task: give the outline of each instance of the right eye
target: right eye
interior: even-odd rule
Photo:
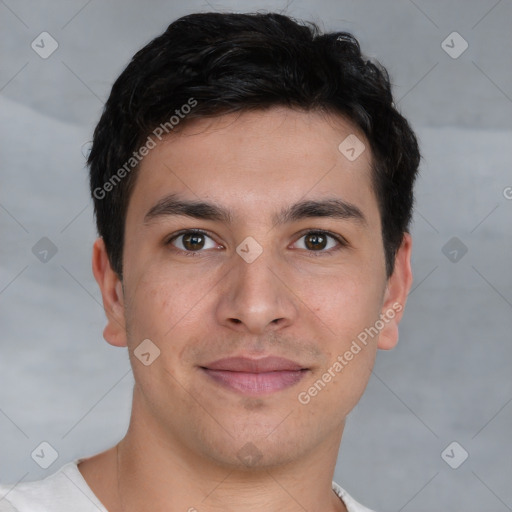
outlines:
[[[201,230],[186,230],[173,235],[166,242],[167,245],[172,245],[182,252],[192,254],[200,252],[204,249],[211,249],[219,246],[217,245],[207,233]],[[207,241],[210,240],[210,247],[207,246]]]

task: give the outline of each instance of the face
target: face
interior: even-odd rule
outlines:
[[[344,119],[280,108],[192,122],[180,132],[159,143],[142,161],[127,211],[121,288],[107,262],[101,242],[97,241],[94,268],[110,318],[104,336],[111,344],[128,347],[136,383],[134,406],[170,445],[179,441],[181,449],[228,466],[247,464],[267,466],[296,460],[317,447],[339,443],[345,418],[362,394],[370,376],[377,348],[391,348],[397,340],[396,329],[410,284],[409,235],[398,253],[394,275],[387,281],[379,211],[371,183],[371,151],[363,135]],[[354,133],[367,148],[354,161],[337,149],[342,140]]]

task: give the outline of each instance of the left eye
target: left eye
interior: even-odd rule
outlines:
[[[332,235],[326,233],[322,231],[310,231],[304,235],[298,240],[302,241],[303,246],[298,248],[304,249],[315,252],[327,252],[326,249],[331,249],[337,246],[337,245],[341,245],[341,241]]]

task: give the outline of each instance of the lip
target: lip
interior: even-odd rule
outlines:
[[[293,361],[281,357],[269,356],[264,358],[256,359],[241,357],[224,358],[200,367],[203,372],[212,380],[224,387],[243,394],[253,395],[269,394],[283,390],[297,384],[304,376],[308,369]]]
[[[262,373],[280,371],[295,371],[305,369],[305,367],[293,361],[281,357],[271,356],[257,359],[245,357],[236,357],[224,358],[205,365],[204,367],[211,370],[220,370],[236,372],[258,373]]]

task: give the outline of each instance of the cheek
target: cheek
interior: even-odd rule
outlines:
[[[308,307],[334,337],[340,337],[345,340],[348,335],[353,335],[377,319],[380,311],[382,290],[380,285],[381,277],[377,276],[374,268],[358,268],[353,266],[331,271],[328,275],[318,276],[301,284],[305,298],[304,302]]]
[[[377,338],[368,336],[365,330],[374,325],[380,314],[380,287],[376,285],[378,280],[374,270],[372,274],[354,269],[350,272],[339,272],[334,279],[332,275],[327,279],[319,280],[322,286],[316,288],[309,296],[309,304],[315,315],[311,317],[314,324],[311,328],[316,331],[326,357],[326,364],[312,375],[306,387],[301,389],[306,399],[311,400],[313,407],[306,412],[313,413],[318,408],[330,407],[335,403],[335,421],[341,421],[359,400],[369,380],[377,351]]]
[[[194,307],[205,292],[206,286],[199,287],[193,283],[193,277],[183,272],[172,271],[163,265],[152,264],[144,266],[132,279],[129,292],[130,300],[128,315],[131,319],[133,326],[151,326],[151,331],[154,336],[161,337],[185,315],[194,314]]]
[[[170,335],[173,327],[179,320],[187,309],[189,294],[186,285],[176,276],[165,275],[160,272],[153,272],[150,266],[132,280],[129,290],[129,300],[127,304],[127,322],[132,343],[136,342],[140,337],[154,340],[160,346],[163,339]]]
[[[216,280],[201,279],[198,285],[198,272],[178,271],[155,263],[151,265],[146,265],[136,278],[132,278],[129,296],[130,300],[126,312],[128,331],[128,343],[132,351],[143,339],[151,339],[161,351],[161,362],[165,361],[175,367],[187,347],[189,337],[204,325],[206,316],[205,309],[211,306],[211,295],[215,293],[214,286]]]
[[[362,395],[371,375],[377,349],[377,338],[371,338],[365,334],[365,330],[374,324],[379,317],[380,307],[380,296],[377,289],[371,282],[356,274],[325,280],[323,290],[310,295],[311,310],[316,314],[312,316],[312,326],[319,338],[325,357],[326,364],[318,368],[301,388],[297,397],[300,404],[304,406],[304,415],[313,417],[329,409],[332,414],[325,427],[333,426],[342,421],[357,403]]]
[[[188,337],[183,334],[192,331],[194,325],[199,325],[198,299],[194,294],[194,287],[189,283],[184,283],[180,275],[165,275],[161,272],[153,272],[156,268],[147,267],[138,279],[132,279],[131,298],[127,306],[126,315],[129,353],[135,379],[149,402],[158,408],[158,403],[170,395],[180,396],[181,385],[186,382],[187,375],[183,375],[180,361],[181,355],[188,345]],[[149,351],[154,360],[146,366],[141,354]],[[151,344],[142,345],[143,340],[150,340]]]

